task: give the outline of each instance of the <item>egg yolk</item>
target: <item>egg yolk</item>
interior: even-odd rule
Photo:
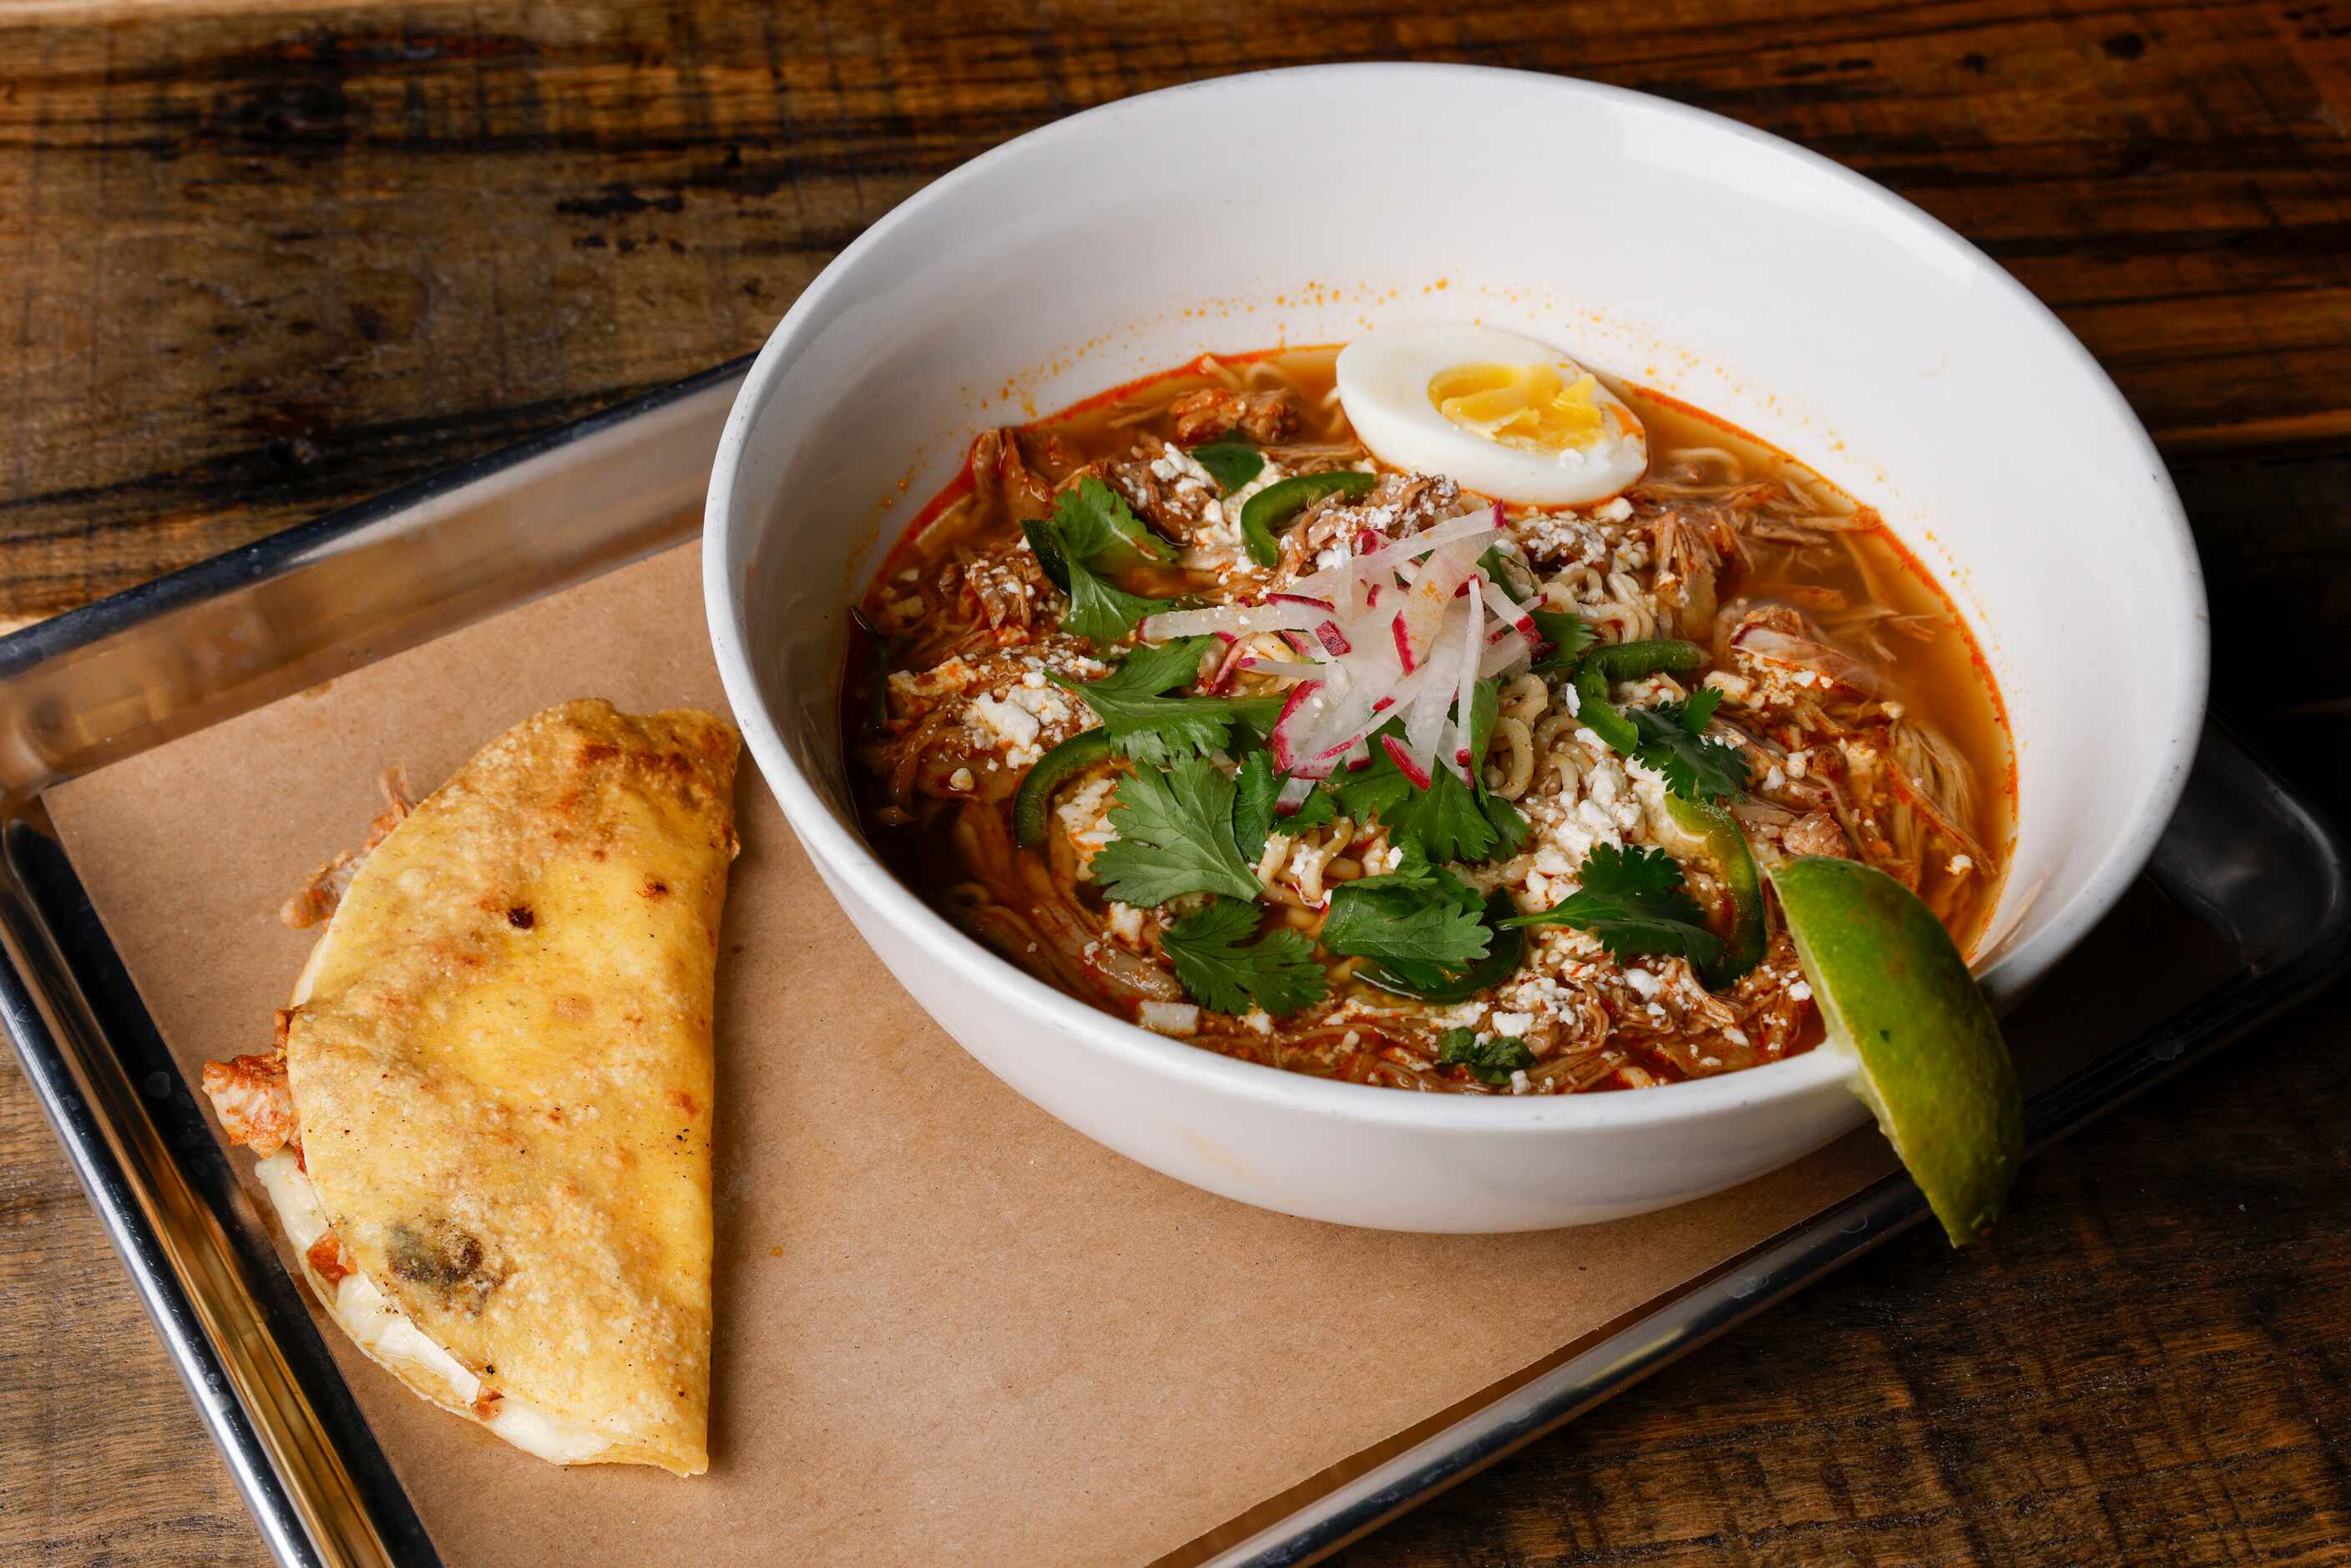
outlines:
[[[1551,454],[1585,447],[1603,433],[1605,422],[1595,396],[1595,379],[1588,372],[1567,383],[1555,367],[1546,364],[1464,363],[1439,371],[1429,381],[1427,393],[1434,407],[1450,423],[1499,444],[1526,451]]]

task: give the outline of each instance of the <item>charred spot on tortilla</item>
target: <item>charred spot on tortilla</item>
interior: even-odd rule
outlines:
[[[487,1266],[481,1239],[444,1220],[417,1226],[398,1222],[390,1228],[384,1247],[393,1273],[402,1279],[437,1291],[443,1299],[478,1313],[484,1300],[506,1281],[506,1270]]]
[[[359,1347],[418,1395],[554,1464],[644,1463],[690,1476],[707,1469],[713,1230],[710,1152],[715,954],[735,835],[730,801],[739,739],[723,720],[691,709],[631,716],[601,701],[546,709],[494,739],[428,800],[413,807],[392,787],[362,849],[331,857],[288,906],[289,924],[326,922],[265,1054],[206,1064],[203,1082],[230,1139],[266,1155],[256,1172],[310,1293]]]

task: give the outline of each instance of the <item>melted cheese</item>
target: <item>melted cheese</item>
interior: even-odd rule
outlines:
[[[451,1354],[408,1322],[363,1273],[353,1271],[331,1286],[308,1265],[308,1249],[329,1228],[313,1187],[290,1147],[257,1162],[255,1170],[297,1252],[303,1255],[305,1273],[332,1316],[365,1354],[395,1373],[422,1372],[448,1389],[452,1398],[437,1402],[469,1415],[481,1390],[480,1381]],[[606,1436],[510,1395],[503,1395],[483,1423],[496,1435],[533,1456],[559,1465],[590,1461],[611,1446]]]

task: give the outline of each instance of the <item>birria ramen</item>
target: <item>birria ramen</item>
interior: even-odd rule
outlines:
[[[1840,855],[1879,867],[1918,894],[1966,949],[1995,902],[2011,835],[2013,767],[1998,697],[1965,626],[1876,516],[1799,464],[1692,408],[1596,378],[1545,344],[1483,327],[1378,331],[1345,346],[1202,359],[1029,424],[979,434],[962,471],[892,553],[860,608],[843,708],[869,838],[905,881],[1018,967],[1106,1011],[1212,1051],[1356,1083],[1468,1093],[1553,1093],[1635,1088],[1736,1071],[1809,1050],[1823,1026],[1764,875],[1784,859]]]

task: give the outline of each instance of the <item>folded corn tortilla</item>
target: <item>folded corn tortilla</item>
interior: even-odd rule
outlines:
[[[396,800],[362,859],[338,857],[288,909],[333,914],[280,1019],[277,1050],[205,1067],[205,1086],[233,1139],[264,1155],[256,1171],[320,1301],[358,1345],[421,1396],[552,1463],[648,1463],[684,1476],[705,1471],[711,1347],[713,997],[719,921],[736,839],[730,801],[739,741],[729,725],[695,709],[633,716],[586,699],[540,712],[498,737],[413,811]]]

